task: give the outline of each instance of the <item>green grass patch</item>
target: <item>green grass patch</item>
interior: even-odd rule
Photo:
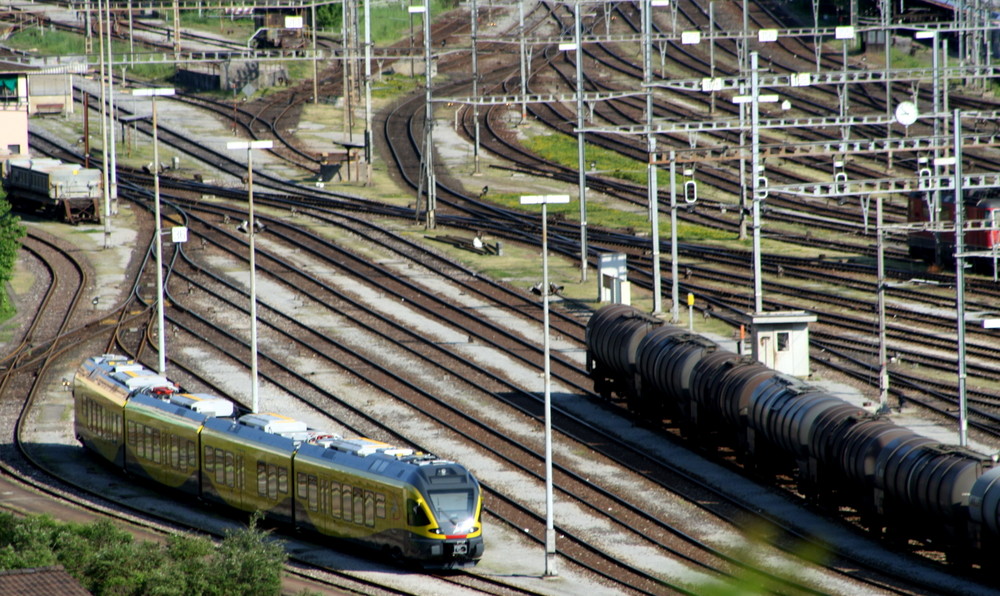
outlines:
[[[137,65],[129,70],[131,75],[137,78],[153,82],[167,83],[176,73],[176,66],[173,64],[162,63],[160,64],[145,64]]]
[[[297,81],[313,79],[313,64],[311,60],[296,60],[281,62],[286,67],[288,75],[288,80],[293,82]],[[317,70],[322,68],[322,63],[316,63]]]
[[[419,34],[423,27],[422,17],[418,15],[410,15],[408,11],[410,5],[407,1],[393,4],[372,5],[370,9],[371,19],[371,36],[374,44],[392,43],[409,37],[411,27],[415,34]],[[432,21],[436,19],[442,14],[455,8],[458,4],[456,0],[431,0],[430,9]],[[360,13],[359,18],[361,31],[364,32],[364,17],[363,10],[359,9]],[[339,36],[340,30],[327,32]],[[480,15],[485,14],[485,10],[481,6]]]
[[[217,10],[205,10],[201,11],[181,11],[181,26],[184,28],[222,35],[235,40],[247,41],[256,29],[252,18],[244,17],[235,18],[231,15],[227,15]],[[172,19],[170,19],[167,26],[172,26]]]
[[[643,185],[647,182],[645,164],[600,147],[585,144],[585,161],[588,167],[604,176],[628,181]],[[644,232],[649,230],[650,225],[645,211],[629,210],[607,203],[590,200],[587,206],[587,221],[593,225]],[[524,141],[524,146],[540,156],[570,168],[576,168],[578,164],[577,142],[574,138],[557,134],[535,136]],[[683,241],[736,241],[734,234],[720,230],[678,222],[678,238]],[[568,204],[549,205],[548,210],[550,216],[579,222],[579,205],[575,200]],[[491,192],[490,199],[507,207],[520,209],[520,196]],[[659,220],[660,237],[668,237],[670,233],[670,218],[661,212]],[[664,189],[669,182],[669,173],[659,171],[658,184]],[[680,188],[687,179],[678,175],[677,183]]]
[[[645,162],[629,158],[618,153],[601,147],[585,143],[585,166],[588,172],[593,172],[603,176],[645,186],[647,182],[647,167]],[[550,160],[567,167],[574,168],[578,166],[578,145],[575,137],[559,134],[533,136],[522,143],[528,149]],[[661,190],[669,187],[670,173],[660,168],[657,173],[657,184]],[[678,193],[689,178],[681,175],[681,167],[676,174]]]
[[[604,176],[640,184],[646,184],[646,164],[623,156],[613,151],[585,143],[584,147],[585,159],[585,166],[589,171],[598,172]],[[523,145],[530,150],[566,167],[576,168],[578,164],[578,144],[575,138],[560,134],[533,136],[524,141]]]
[[[10,46],[21,50],[33,52],[43,56],[86,55],[85,37],[77,34],[59,31],[47,31],[40,29],[33,29],[15,34],[5,42]],[[129,75],[149,81],[168,81],[176,72],[176,66],[170,62],[160,64],[140,64],[126,69]],[[112,53],[116,60],[129,56],[130,48],[128,42],[114,41],[112,45]],[[93,51],[95,55],[100,51],[99,39],[94,39]],[[121,77],[121,68],[115,68],[115,75]],[[136,45],[136,53],[144,51],[140,45]]]
[[[16,314],[16,309],[13,303],[13,298],[10,294],[9,290],[5,289],[4,291],[5,295],[5,299],[0,304],[0,322],[7,321]]]
[[[85,55],[85,38],[81,35],[60,31],[48,31],[43,28],[34,28],[16,33],[6,40],[5,44],[16,49],[33,52],[43,55]]]
[[[600,201],[592,200],[587,203],[587,220],[589,225],[628,230],[642,234],[649,234],[650,224],[645,212],[628,211]],[[713,241],[721,241],[732,242],[737,240],[734,234],[720,230],[678,222],[678,238],[682,241],[696,242]],[[579,204],[576,196],[571,196],[571,202],[566,204],[553,204],[548,206],[547,212],[551,222],[556,220],[579,221]],[[529,212],[540,213],[542,207],[536,206],[525,207],[520,204],[520,194],[498,193],[491,189],[490,201],[506,207]],[[670,237],[670,218],[661,212],[658,226],[661,239]],[[743,242],[749,247],[750,240]]]
[[[397,74],[392,74],[376,79],[372,84],[372,95],[373,99],[386,99],[396,97],[410,92],[417,87],[418,83],[422,84],[423,77],[416,78]]]

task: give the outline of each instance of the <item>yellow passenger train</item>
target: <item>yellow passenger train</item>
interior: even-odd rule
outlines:
[[[482,498],[479,482],[463,465],[366,438],[346,439],[310,428],[303,422],[273,413],[241,415],[232,402],[212,395],[184,393],[178,386],[140,364],[118,355],[102,355],[84,360],[74,378],[75,433],[82,445],[131,475],[246,512],[261,511],[271,518],[320,535],[362,543],[391,555],[429,567],[452,568],[477,564],[484,551],[481,520]]]

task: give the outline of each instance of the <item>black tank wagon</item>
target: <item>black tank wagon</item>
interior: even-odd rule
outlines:
[[[781,374],[747,357],[734,354],[709,341],[623,305],[611,305],[596,311],[586,329],[588,368],[598,394],[623,400],[632,412],[647,423],[660,424],[666,416],[687,435],[704,445],[732,447],[748,469],[767,475],[796,475],[800,491],[818,502],[852,507],[873,532],[916,539],[962,563],[983,563],[1000,548],[1000,469],[994,457],[935,441],[796,378]]]

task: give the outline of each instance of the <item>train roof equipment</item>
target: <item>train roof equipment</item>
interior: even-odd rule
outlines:
[[[166,392],[179,392],[179,387],[171,382],[163,376],[151,371],[141,364],[125,356],[114,354],[105,354],[91,359],[95,368],[105,377],[121,386],[127,393],[131,393],[142,390],[151,390],[158,387]]]
[[[180,404],[173,403],[169,401],[165,401],[156,396],[146,393],[137,393],[128,400],[125,407],[129,409],[137,407],[154,408],[158,410],[175,416],[193,421],[198,424],[202,423],[207,419],[213,416],[213,414],[195,410]]]
[[[242,421],[249,416],[244,416],[239,419],[211,418],[205,421],[204,430],[216,432],[229,437],[229,440],[252,442],[260,446],[265,446],[274,450],[287,452],[289,455],[295,451],[298,442],[291,437],[266,431],[258,426],[247,425]]]
[[[206,421],[206,427],[249,440],[297,452],[295,457],[308,457],[330,461],[352,468],[403,478],[427,465],[459,465],[451,461],[442,459],[433,454],[418,452],[410,448],[399,447],[380,441],[362,437],[344,438],[338,435],[308,427],[305,422],[271,412],[245,415],[234,421]],[[466,474],[464,467],[461,474],[456,470],[453,474],[430,474],[443,476]]]
[[[367,438],[357,438],[345,439],[338,437],[319,437],[315,440],[301,444],[296,453],[296,460],[305,458],[329,462],[336,465],[364,471],[421,485],[420,484],[434,478],[453,480],[465,479],[468,475],[468,470],[452,461],[440,459],[433,454],[418,452],[408,448],[401,448]]]
[[[302,421],[278,414],[270,413],[264,413],[248,414],[240,417],[239,422],[244,425],[272,434],[283,436],[300,442],[308,440],[308,425]]]
[[[144,368],[137,369],[132,365],[126,365],[123,367],[114,367],[114,371],[108,376],[126,387],[130,393],[131,392],[142,390],[151,390],[155,388],[161,388],[176,392],[180,389],[163,376]]]
[[[216,417],[230,417],[234,415],[235,411],[235,405],[230,401],[220,397],[208,394],[202,393],[193,394],[189,393],[172,393],[169,397],[169,403],[189,409],[193,411]]]
[[[414,454],[414,449],[396,447],[384,442],[362,437],[349,439],[345,439],[337,436],[329,437],[321,436],[312,441],[313,443],[363,457],[375,454],[397,457],[409,456]]]

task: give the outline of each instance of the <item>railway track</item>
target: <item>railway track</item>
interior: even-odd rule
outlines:
[[[537,224],[532,224],[529,220],[521,221],[519,225],[523,226],[524,230],[522,237],[526,239],[528,238],[531,230],[533,229],[537,229]],[[468,217],[472,218],[474,213],[476,213],[476,209],[470,209],[468,210],[463,210],[463,213],[467,213]],[[516,221],[516,218],[511,217],[509,214],[503,214],[504,220],[505,222],[510,221]],[[571,228],[567,225],[567,233],[562,234],[566,237],[571,239],[572,235],[568,232]],[[456,223],[460,223],[457,218],[456,219]],[[438,221],[442,221],[440,217]],[[482,213],[482,210],[477,213]],[[145,344],[148,345],[148,340]],[[235,293],[235,290],[231,290]],[[465,201],[466,203],[469,201]],[[501,226],[504,224],[500,224]],[[148,332],[147,335],[148,338]]]
[[[338,311],[353,313],[351,318],[357,322],[369,319],[368,315],[362,317],[356,312],[362,308],[362,304],[347,305],[343,303],[344,297],[339,295],[334,300],[324,299],[318,296],[316,290],[307,290],[306,294],[312,296],[317,296],[317,299],[322,302],[327,302],[336,307]],[[346,355],[350,354],[350,361],[338,365],[354,371],[368,371],[376,368],[376,363],[372,362],[355,362],[354,359],[358,357],[358,348],[352,350],[344,350]],[[460,425],[451,418],[455,413],[444,414],[435,414],[433,407],[427,404],[413,406],[417,410],[436,420],[441,419],[448,420],[448,428],[458,428]],[[393,380],[387,379],[373,379],[366,376],[365,380],[365,384],[382,388],[388,390],[397,385],[401,381],[398,379]],[[477,382],[473,382],[469,387],[454,392],[461,395],[471,394],[475,389],[482,390],[481,384]],[[285,387],[295,387],[300,381],[294,383],[286,382],[279,382],[275,376],[268,376],[268,381],[276,386]],[[585,491],[579,487],[575,488],[571,486],[562,488],[565,492],[564,496],[585,494]],[[330,347],[314,346],[311,350],[313,353],[330,355],[332,351]],[[299,267],[299,269],[304,269],[321,271],[330,269],[329,265],[317,265],[315,264],[309,267]],[[303,329],[292,333],[284,332],[286,338],[295,337],[306,337],[306,330]],[[651,522],[648,518],[645,522],[640,523],[634,520],[629,521],[626,525],[631,526],[642,525],[648,529]],[[480,421],[475,421],[472,428],[487,428],[491,424]],[[275,265],[285,272],[281,275],[286,278],[293,268],[286,266],[282,267]],[[360,278],[370,278],[370,273],[365,271],[361,271],[354,274]],[[530,407],[536,417],[539,405],[536,399],[534,404]],[[281,376],[290,374],[289,367],[282,367]],[[200,288],[196,295],[204,295],[208,293],[207,288]],[[542,521],[535,513],[535,519],[532,523],[537,527]],[[339,271],[345,271],[345,266],[342,261],[337,261]],[[396,337],[395,342],[398,343],[402,342],[404,345],[412,342],[412,340],[402,340]],[[418,300],[415,296],[409,294],[407,302],[412,303]],[[560,528],[560,533],[569,538],[570,532]],[[563,556],[569,556],[569,552],[572,547],[566,546],[567,552],[560,551]],[[447,370],[455,371],[456,364],[446,365]],[[457,374],[462,378],[471,378],[470,374],[461,374],[452,372]],[[417,390],[411,387],[403,392],[405,393],[412,393]],[[293,286],[303,287],[303,282],[293,282]],[[626,583],[631,582],[637,586],[642,584],[635,584],[636,578],[628,579]],[[269,319],[272,315],[266,314],[262,316],[262,321]],[[492,490],[491,494],[501,495],[503,493],[498,490]],[[301,390],[296,393],[300,396],[304,395],[307,391]],[[205,334],[192,330],[191,332],[196,336]],[[530,532],[534,535],[540,535],[540,530]],[[444,356],[436,356],[434,360],[441,360]],[[425,362],[425,366],[429,367],[431,362]],[[592,497],[583,501],[594,501]],[[299,252],[306,252],[300,246]],[[515,524],[515,527],[521,527],[522,524]],[[265,271],[270,267],[262,266]],[[496,512],[491,508],[491,513],[496,514]],[[622,505],[609,507],[613,509]],[[229,251],[231,254],[240,251]],[[495,504],[491,504],[491,507],[499,506]],[[462,399],[472,399],[469,396]],[[338,408],[342,407],[342,404],[338,404]],[[385,428],[381,432],[388,432]],[[318,250],[313,254],[319,254]],[[428,373],[433,377],[434,373]],[[593,484],[592,480],[587,484]],[[199,269],[204,269],[204,267],[199,267]],[[566,481],[561,481],[561,485]],[[383,342],[379,341],[380,346]],[[590,443],[595,442],[592,439]],[[637,508],[638,511],[643,508]],[[280,326],[284,327],[284,323]],[[537,454],[537,446],[535,449]],[[634,453],[631,457],[635,457]],[[301,211],[299,216],[302,216]]]

